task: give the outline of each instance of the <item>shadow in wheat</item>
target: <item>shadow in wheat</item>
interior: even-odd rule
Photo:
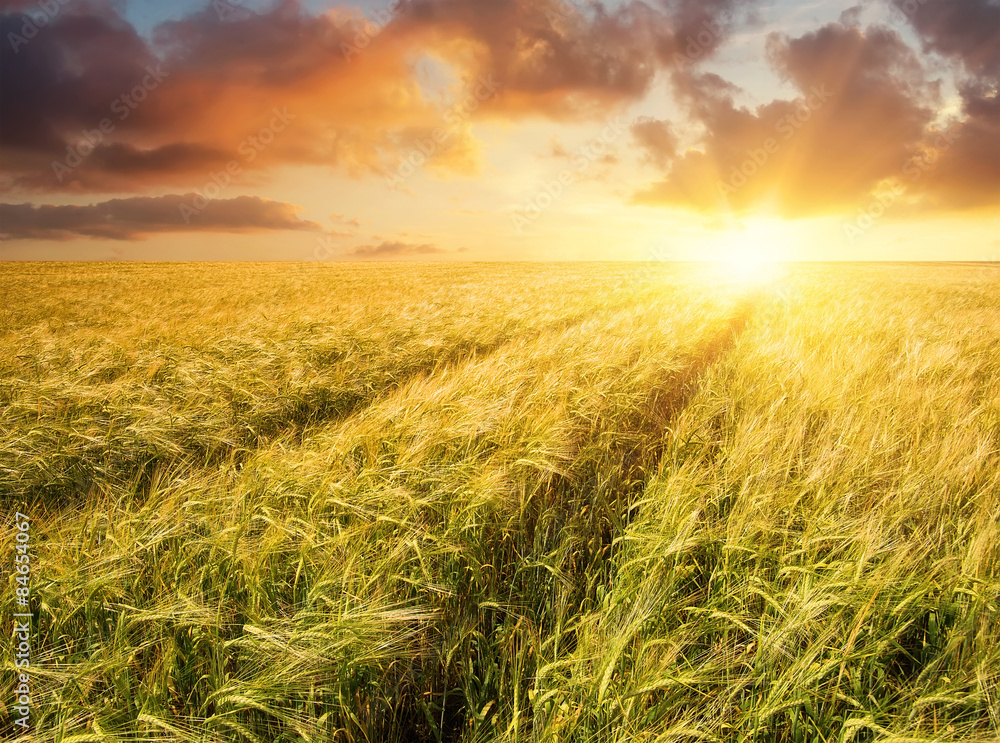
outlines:
[[[59,502],[75,500],[97,487],[128,491],[145,498],[158,470],[245,462],[256,450],[282,438],[298,444],[319,427],[341,423],[382,400],[415,379],[443,374],[469,361],[486,359],[515,344],[567,331],[599,313],[626,308],[643,300],[642,291],[613,296],[533,325],[517,321],[484,337],[465,332],[443,344],[423,344],[420,330],[399,339],[400,351],[383,346],[377,338],[345,336],[329,346],[305,344],[287,356],[315,369],[322,381],[281,384],[266,378],[270,370],[251,355],[241,375],[218,374],[204,379],[182,376],[181,381],[122,374],[114,398],[105,399],[81,385],[38,391],[0,383],[0,406],[14,431],[19,424],[27,433],[0,447],[0,496]],[[240,360],[205,355],[204,366],[241,367]],[[203,414],[193,415],[191,401],[202,401]],[[160,409],[144,398],[155,392]]]

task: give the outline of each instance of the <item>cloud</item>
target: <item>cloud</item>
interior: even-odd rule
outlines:
[[[685,69],[698,64],[710,58],[724,42],[735,26],[753,20],[754,0],[658,0],[657,4],[667,16],[668,23],[655,29],[657,52],[662,61],[674,69]]]
[[[433,255],[444,255],[449,252],[430,244],[412,244],[395,241],[386,241],[376,245],[360,246],[349,252],[346,257],[364,260],[381,259],[392,259],[418,257]]]
[[[645,151],[649,160],[664,169],[676,155],[678,146],[678,139],[669,122],[658,120],[648,117],[639,118],[632,126],[631,130],[635,139]]]
[[[298,0],[280,0],[260,14],[237,6],[222,14],[207,1],[203,10],[157,27],[148,39],[137,32],[108,1],[76,0],[66,5],[25,45],[0,44],[0,124],[4,170],[0,192],[136,193],[156,188],[197,189],[214,173],[235,159],[245,172],[240,183],[259,181],[259,174],[286,164],[331,167],[355,176],[387,173],[443,126],[451,136],[429,156],[429,168],[465,174],[477,173],[479,158],[469,122],[480,116],[515,118],[540,115],[577,120],[606,117],[608,108],[643,98],[660,69],[679,63],[671,58],[713,28],[698,57],[712,54],[731,20],[736,1],[631,0],[615,8],[553,0],[407,0],[377,28],[345,5],[317,15],[306,11]],[[453,78],[442,101],[424,88],[417,62],[429,58],[445,64]],[[24,24],[19,2],[0,6],[0,35],[19,34]],[[484,79],[495,81],[498,88],[456,116],[455,105],[467,101]],[[267,132],[274,108],[289,111],[291,134]],[[253,138],[266,139],[265,147],[249,146]]]
[[[641,2],[629,2],[612,11],[597,3],[585,10],[564,0],[436,0],[411,0],[387,31],[394,37],[417,38],[421,46],[435,50],[471,77],[490,73],[503,83],[503,90],[489,107],[493,112],[544,114],[556,117],[576,118],[601,114],[601,108],[642,97],[649,89],[658,68],[657,39],[668,33],[669,16]]]
[[[331,222],[356,228],[360,228],[361,224],[360,220],[356,217],[350,218],[343,214],[339,213],[332,213],[330,216]]]
[[[929,205],[953,209],[993,206],[1000,203],[1000,70],[1000,3],[987,0],[922,0],[918,3],[895,0],[895,4],[908,19],[922,39],[925,47],[954,61],[957,65],[963,120],[948,129],[947,140],[937,136],[907,168],[911,191],[919,192]]]
[[[1000,4],[993,0],[892,0],[899,12],[908,19],[923,40],[927,48],[943,55],[959,59],[970,74],[994,77],[1000,76]]]
[[[664,179],[635,195],[635,202],[684,206],[704,211],[743,214],[764,210],[792,218],[840,212],[862,202],[883,180],[901,177],[904,165],[919,152],[940,99],[936,85],[927,81],[919,59],[897,33],[884,28],[861,29],[833,23],[795,39],[773,33],[767,40],[768,59],[777,73],[800,92],[793,100],[775,100],[752,111],[733,102],[739,89],[713,73],[681,72],[674,77],[678,97],[686,103],[692,119],[706,131],[696,146],[674,158]]]
[[[29,42],[15,49],[8,43],[0,44],[0,128],[3,132],[4,190],[126,192],[165,187],[199,188],[216,171],[235,159],[247,173],[245,179],[283,164],[326,165],[356,174],[382,170],[386,156],[416,147],[415,133],[444,124],[442,109],[425,98],[413,69],[414,47],[373,42],[368,51],[350,60],[343,47],[364,33],[360,16],[341,12],[314,16],[287,0],[260,14],[242,11],[221,18],[212,7],[179,21],[160,25],[149,40],[141,36],[110,6],[86,0],[74,0]],[[19,14],[1,12],[0,31],[3,37],[19,32],[24,22]],[[295,133],[282,134],[273,126],[275,109],[287,111],[287,127]],[[457,142],[465,133],[457,129],[452,139]]]
[[[864,7],[861,5],[854,5],[842,12],[838,20],[840,24],[849,27],[861,27],[861,17],[864,11]]]
[[[225,200],[213,200],[197,215],[185,221],[180,212],[181,204],[190,203],[194,194],[155,197],[137,197],[111,200],[87,206],[14,204],[0,204],[0,236],[5,239],[64,240],[80,237],[120,240],[143,239],[153,234],[172,232],[249,232],[279,230],[320,230],[320,225],[297,217],[300,208],[292,204],[246,196]]]
[[[608,3],[553,0],[411,0],[387,31],[401,36],[416,35],[422,46],[431,48],[471,76],[491,73],[504,83],[502,92],[486,107],[493,112],[543,114],[556,118],[606,118],[608,107],[641,99],[649,91],[659,70],[693,66],[712,57],[734,28],[750,19],[755,0],[628,0],[609,10]]]

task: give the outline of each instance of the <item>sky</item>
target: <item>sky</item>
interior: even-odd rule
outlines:
[[[1000,260],[1000,0],[812,0],[368,0],[346,4],[319,0],[181,0],[173,3],[102,0],[0,0],[0,260],[550,261],[587,260]]]

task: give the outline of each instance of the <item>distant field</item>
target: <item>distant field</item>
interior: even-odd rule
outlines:
[[[16,612],[14,512],[31,516],[33,741],[766,741],[774,743],[1000,741],[1000,270],[987,266],[801,265],[767,281],[737,281],[696,266],[553,265],[7,264],[0,267],[0,551],[6,581],[0,608],[5,627]],[[7,631],[0,646],[4,713],[13,719],[13,647]]]

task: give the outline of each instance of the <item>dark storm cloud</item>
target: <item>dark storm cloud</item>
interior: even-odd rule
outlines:
[[[181,205],[191,201],[193,194],[184,196],[140,197],[112,200],[88,206],[13,204],[0,204],[0,237],[7,239],[36,239],[63,240],[81,237],[122,240],[142,239],[156,233],[201,231],[248,232],[276,230],[319,230],[321,225],[300,219],[297,215],[299,208],[291,204],[245,196],[232,199],[210,201],[195,220],[184,221],[181,214]]]

